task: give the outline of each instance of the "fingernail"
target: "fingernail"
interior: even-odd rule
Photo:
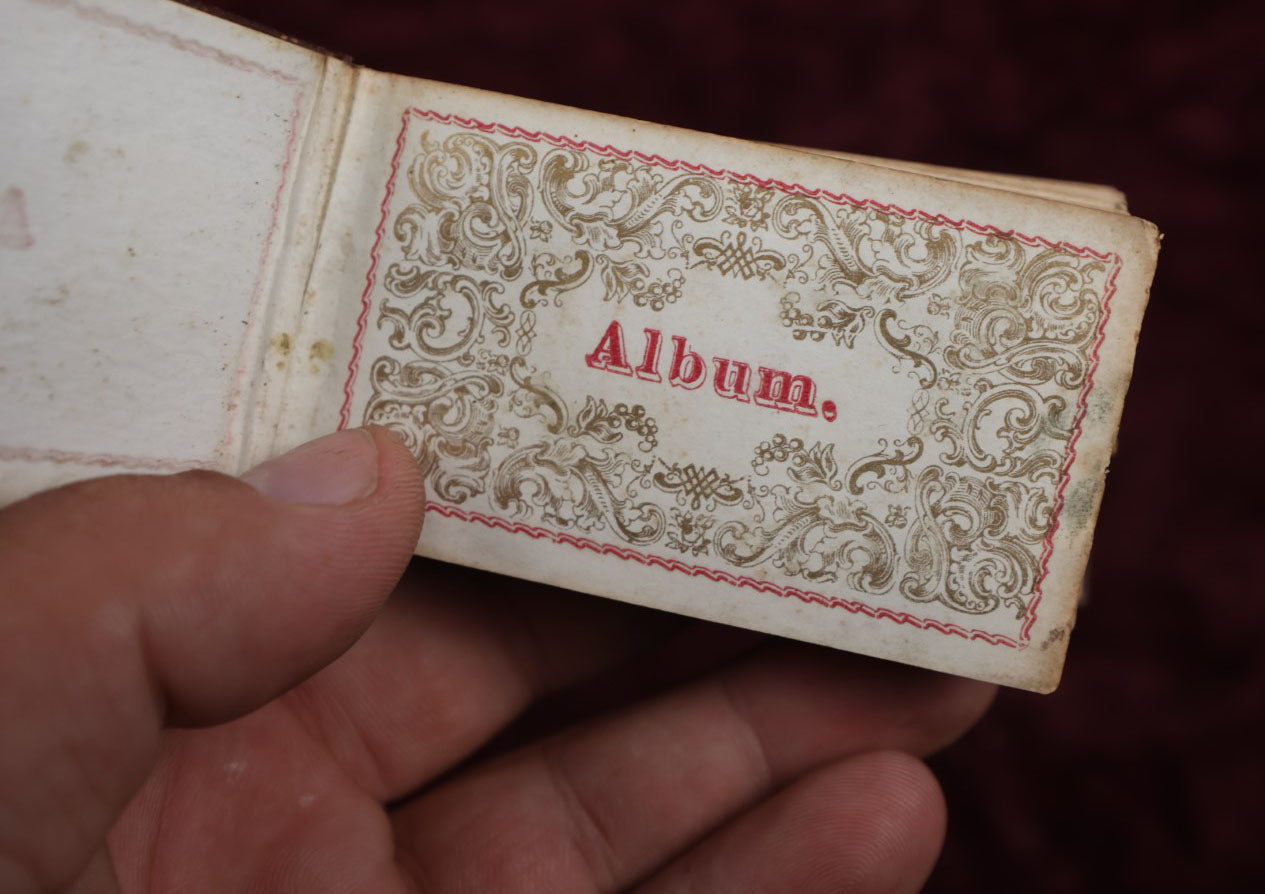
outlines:
[[[298,504],[341,505],[372,494],[377,485],[378,451],[372,435],[364,429],[351,429],[336,432],[300,446],[281,456],[263,463],[243,475],[242,480],[261,493],[280,502]]]

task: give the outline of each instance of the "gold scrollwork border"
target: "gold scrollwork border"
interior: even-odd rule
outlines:
[[[847,196],[416,108],[404,113],[366,284],[341,416],[348,424],[363,337],[384,260],[377,320],[393,353],[373,360],[363,419],[398,430],[418,456],[442,514],[640,561],[986,642],[1023,647],[1031,629],[1121,260],[1116,255]],[[840,466],[833,444],[778,435],[754,448],[749,474],[656,456],[658,425],[642,405],[608,404],[590,395],[573,406],[529,360],[538,318],[590,281],[610,300],[661,311],[680,299],[688,272],[697,266],[733,278],[768,280],[782,289],[779,318],[789,337],[853,349],[859,337],[872,337],[892,358],[893,370],[918,382],[905,433]],[[1009,616],[1014,635],[916,615],[903,609],[930,602],[962,617]],[[429,121],[404,171],[409,203],[391,221],[389,251],[382,248],[410,125]],[[818,587],[838,581],[865,600],[831,596],[743,574],[763,566]],[[645,552],[651,546],[681,555],[680,559]]]

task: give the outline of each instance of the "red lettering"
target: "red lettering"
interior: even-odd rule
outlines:
[[[613,372],[623,375],[632,376],[632,370],[627,362],[622,329],[618,321],[612,321],[592,353],[585,355],[585,362],[591,368]]]
[[[758,367],[758,382],[753,390],[751,364],[714,355],[713,389],[720,397],[741,402],[752,402],[774,410],[815,417],[819,415],[816,384],[811,377],[762,366]],[[639,378],[651,382],[663,382],[659,366],[663,348],[663,334],[658,328],[644,327],[645,343],[640,361],[635,369],[629,364],[622,327],[618,321],[612,321],[591,353],[585,354],[585,362],[591,368]],[[709,375],[708,366],[699,353],[689,347],[686,337],[673,335],[667,381],[673,387],[695,390],[703,386]],[[822,400],[819,413],[828,423],[838,419],[838,408],[833,400]]]
[[[793,375],[784,371],[767,368],[762,366],[759,370],[760,382],[754,397],[755,402],[761,405],[784,411],[791,411],[805,415],[816,416],[816,386],[811,378],[801,375]]]
[[[750,368],[749,364],[735,361],[716,356],[713,360],[715,367],[715,371],[713,383],[716,393],[722,397],[746,402],[750,400],[749,394]],[[729,375],[732,368],[733,376]]]
[[[661,352],[662,336],[659,330],[647,327],[644,331],[646,338],[645,350],[641,364],[634,371],[637,377],[648,381],[661,382],[661,377],[658,371],[659,357]]]
[[[669,383],[675,387],[681,387],[692,390],[701,386],[706,377],[707,369],[700,355],[696,352],[686,348],[686,338],[679,336],[672,336],[673,352],[669,373]]]

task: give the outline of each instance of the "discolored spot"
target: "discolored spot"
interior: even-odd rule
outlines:
[[[34,240],[29,230],[24,191],[19,188],[11,187],[0,196],[0,248],[15,249],[27,249],[34,245]]]
[[[289,333],[280,333],[270,338],[270,349],[278,358],[275,362],[275,368],[280,371],[285,369],[287,364],[286,358],[290,355],[292,347],[291,339]]]
[[[309,353],[309,371],[313,374],[320,373],[322,364],[328,364],[333,358],[335,350],[332,342],[326,339],[317,339],[311,346]]]
[[[1091,522],[1099,487],[1098,481],[1081,481],[1069,489],[1065,495],[1061,521],[1074,531],[1079,531],[1083,529]]]
[[[334,346],[329,340],[323,339],[318,339],[312,345],[310,351],[309,360],[328,362],[334,357]]]
[[[66,164],[75,164],[82,156],[88,152],[90,148],[90,144],[83,140],[77,140],[70,144],[65,153],[63,159]]]
[[[1060,626],[1052,629],[1048,634],[1040,647],[1042,651],[1047,650],[1053,645],[1065,639],[1067,633],[1066,628]]]

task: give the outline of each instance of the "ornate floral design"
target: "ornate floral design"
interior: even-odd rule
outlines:
[[[694,238],[687,236],[681,240],[689,245],[699,264],[725,275],[731,275],[748,280],[754,278],[765,279],[786,267],[786,259],[778,252],[764,249],[761,239],[755,236],[749,237],[746,232],[740,230],[735,234],[725,230],[718,238],[708,237]]]
[[[916,519],[906,542],[906,557],[911,570],[901,579],[900,592],[918,602],[939,601],[959,611],[982,615],[1005,605],[1022,618],[1038,574],[1038,561],[1034,548],[1041,543],[1048,527],[1050,504],[1041,491],[1014,480],[1004,482],[953,472],[932,465],[923,471],[916,486]]]
[[[388,355],[375,361],[369,372],[374,391],[365,411],[365,422],[389,428],[400,436],[417,457],[422,474],[428,478],[434,495],[457,504],[484,490],[484,479],[491,466],[490,452],[497,400],[504,390],[499,377],[476,371],[453,372],[441,366],[423,361],[400,362]]]
[[[851,588],[876,595],[890,589],[896,569],[897,555],[893,538],[862,502],[837,495],[843,485],[838,479],[833,445],[817,443],[807,448],[801,439],[779,436],[758,446],[752,468],[759,474],[768,475],[770,464],[784,465],[787,476],[797,487],[777,484],[753,490],[764,514],[765,524],[734,520],[718,526],[715,536],[715,552],[736,566],[752,566],[768,562],[790,576],[800,576],[811,581],[835,581],[842,572]]]
[[[799,307],[800,295],[793,291],[782,298],[780,319],[785,327],[791,328],[793,337],[797,340],[822,341],[828,336],[838,345],[854,348],[856,338],[875,315],[874,308],[869,306],[853,307],[838,299],[828,298],[816,303],[816,314],[810,314]]]
[[[892,329],[900,326],[896,312],[890,308],[879,311],[868,305],[853,307],[839,299],[827,298],[816,303],[816,315],[808,313],[799,308],[800,295],[792,291],[782,297],[780,318],[784,327],[791,328],[794,339],[821,342],[829,335],[837,346],[853,349],[857,337],[873,319],[877,322],[873,329],[879,346],[899,360],[912,362],[913,371],[923,388],[929,388],[937,382],[937,369],[929,354],[936,346],[937,336],[927,325],[911,325],[909,333],[901,334]]]
[[[506,136],[448,121],[414,135],[402,174],[408,183],[392,208],[375,304],[382,353],[368,370],[364,419],[396,430],[413,449],[435,499],[640,549],[678,554],[700,563],[850,591],[887,610],[918,605],[932,617],[989,616],[996,631],[1016,631],[1034,601],[1105,309],[1114,258],[857,202],[837,201],[768,183],[525,134]],[[832,345],[842,357],[878,346],[877,365],[918,385],[905,417],[886,434],[845,456],[824,427],[767,435],[752,448],[749,472],[689,460],[644,405],[560,390],[536,355],[538,335],[583,301],[662,311],[691,300],[691,280],[701,274],[766,289],[774,327],[789,351]]]
[[[753,230],[767,229],[771,213],[770,209],[772,192],[747,183],[727,183],[724,204],[724,219],[726,223]]]
[[[549,252],[542,252],[534,257],[531,267],[535,278],[524,287],[520,294],[520,304],[529,310],[547,302],[560,307],[564,294],[575,290],[588,283],[596,271],[604,289],[602,301],[618,303],[628,298],[638,307],[648,307],[657,311],[675,302],[681,295],[684,277],[680,269],[669,269],[663,279],[651,280],[647,264],[634,258],[616,261],[604,254],[594,256],[590,251],[577,250],[574,255],[559,257]]]
[[[412,304],[407,309],[388,300],[381,302],[379,323],[392,328],[388,343],[395,350],[411,350],[423,357],[436,360],[464,355],[475,345],[490,337],[501,347],[508,346],[513,315],[509,308],[496,302],[495,297],[502,292],[502,285],[495,281],[477,281],[468,276],[437,270],[422,271],[414,264],[396,264],[389,266],[383,282],[393,296]],[[452,325],[454,314],[460,319],[459,325]],[[490,324],[491,332],[485,332],[485,323]]]
[[[889,446],[885,439],[880,439],[879,450],[874,453],[860,458],[851,465],[846,476],[848,492],[860,496],[867,487],[878,487],[890,493],[902,492],[907,489],[909,478],[908,468],[920,459],[923,453],[923,443],[920,438],[912,437],[905,443],[898,439]],[[874,480],[868,480],[863,486],[862,481],[872,475]]]
[[[960,237],[957,231],[922,221],[903,220],[875,210],[852,207],[831,207],[805,196],[790,194],[781,198],[773,210],[773,225],[777,233],[792,241],[807,239],[823,247],[816,282],[822,287],[837,294],[845,291],[874,304],[900,302],[928,292],[942,283],[952,274],[960,251]]]
[[[626,456],[610,449],[592,450],[580,438],[560,437],[515,450],[498,466],[491,494],[494,505],[511,511],[515,516],[530,515],[538,509],[542,521],[563,528],[577,528],[584,531],[610,531],[626,542],[638,545],[653,543],[663,535],[666,519],[663,510],[651,501],[636,502],[631,498],[618,496],[624,473],[631,465]]]
[[[1088,348],[1098,330],[1101,314],[1102,276],[1106,265],[1100,260],[1048,249],[1033,251],[1017,241],[990,235],[966,248],[966,261],[959,275],[961,294],[954,313],[953,329],[943,355],[946,362],[962,370],[977,373],[995,372],[1012,381],[1034,386],[1053,381],[1062,388],[1073,389],[1083,385],[1088,366]]]
[[[677,507],[671,507],[671,525],[665,538],[665,545],[674,550],[689,555],[698,556],[708,554],[710,550],[710,539],[708,535],[716,520],[711,515],[683,510]]]
[[[573,424],[568,427],[568,434],[574,436],[587,435],[601,443],[613,443],[622,437],[619,431],[621,427],[639,438],[638,448],[644,452],[652,451],[658,444],[657,438],[658,426],[656,421],[647,415],[645,407],[639,404],[633,405],[618,402],[609,408],[605,401],[589,396]]]
[[[394,220],[394,234],[401,244],[404,258],[416,265],[462,267],[517,278],[524,263],[524,227],[531,215],[533,191],[526,174],[536,163],[536,149],[524,142],[501,143],[479,133],[460,132],[447,136],[439,146],[430,142],[426,133],[422,135],[422,149],[408,169],[408,183],[417,201],[404,209]]]
[[[574,244],[600,252],[630,247],[636,256],[663,257],[661,217],[667,216],[702,223],[717,217],[723,206],[723,188],[714,178],[695,174],[668,175],[654,167],[614,158],[599,158],[594,165],[592,155],[570,149],[556,149],[543,160],[540,178],[540,196],[551,217],[570,234]]]
[[[1045,396],[1029,386],[1008,383],[996,386],[982,379],[976,399],[963,405],[956,414],[947,413],[950,401],[943,399],[937,402],[929,431],[938,440],[946,442],[948,448],[941,458],[942,462],[955,466],[965,465],[979,472],[989,472],[1003,476],[1054,480],[1070,433],[1065,426],[1066,400],[1060,395]]]
[[[661,491],[675,495],[678,505],[689,505],[691,509],[698,510],[702,505],[713,512],[718,505],[735,505],[743,499],[743,492],[735,479],[713,467],[706,467],[693,464],[664,463],[664,469],[651,475],[652,483]]]
[[[738,567],[750,567],[768,562],[788,575],[801,577],[814,582],[836,581],[842,572],[849,586],[862,593],[881,594],[890,589],[896,565],[896,547],[886,528],[859,503],[824,494],[807,503],[802,492],[792,493],[787,487],[779,486],[773,490],[774,510],[771,525],[751,525],[743,521],[729,521],[717,528],[714,546],[718,555]]]
[[[937,381],[937,371],[934,363],[927,354],[934,349],[937,340],[933,332],[925,325],[912,326],[910,334],[899,335],[891,329],[896,320],[896,312],[890,309],[886,309],[878,313],[875,330],[880,345],[898,359],[912,361],[914,372],[923,388],[930,388]],[[916,336],[920,344],[921,350],[914,349]]]

